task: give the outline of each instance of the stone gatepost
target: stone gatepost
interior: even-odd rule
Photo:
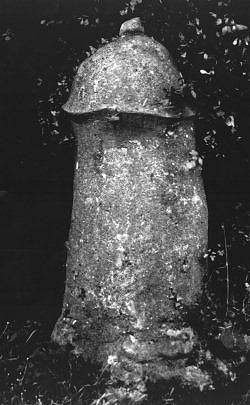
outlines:
[[[153,39],[145,36],[141,21],[137,18],[123,23],[118,38],[99,49],[79,67],[69,99],[63,108],[71,117],[77,142],[72,217],[68,246],[66,286],[62,314],[54,329],[53,339],[60,344],[71,343],[84,358],[99,362],[110,368],[113,380],[134,385],[137,392],[144,394],[144,382],[149,379],[168,379],[176,376],[188,381],[196,379],[199,372],[186,364],[196,345],[196,338],[191,326],[183,324],[184,314],[196,304],[202,290],[203,267],[202,260],[207,247],[207,208],[200,168],[196,151],[193,119],[195,114],[186,104],[183,95],[183,80],[167,50]]]

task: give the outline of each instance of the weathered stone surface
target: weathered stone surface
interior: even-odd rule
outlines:
[[[203,271],[200,261],[206,248],[207,240],[207,208],[200,173],[200,167],[193,165],[192,152],[195,148],[193,125],[187,120],[170,127],[164,119],[123,114],[115,124],[101,114],[74,124],[78,142],[78,152],[75,175],[74,198],[67,267],[68,271],[64,305],[65,319],[73,326],[74,344],[88,356],[89,349],[85,342],[92,338],[91,349],[100,351],[103,343],[124,340],[124,351],[128,350],[129,335],[143,342],[140,350],[137,346],[136,351],[139,357],[150,356],[144,342],[158,341],[152,352],[152,358],[158,356],[175,357],[175,346],[169,347],[169,328],[176,327],[181,319],[181,308],[194,304],[201,291]],[[176,356],[188,349],[176,348]],[[107,356],[112,355],[106,345]]]
[[[207,209],[200,168],[195,150],[194,126],[185,107],[173,106],[169,95],[164,106],[156,106],[163,96],[171,93],[171,88],[181,91],[179,75],[164,47],[142,35],[125,35],[121,38],[100,50],[80,67],[70,99],[64,109],[73,113],[73,124],[78,146],[74,184],[74,195],[71,226],[68,247],[67,280],[62,314],[53,332],[53,338],[60,344],[70,343],[87,359],[102,362],[110,367],[113,377],[140,386],[145,377],[155,379],[181,377],[189,383],[197,372],[208,384],[210,379],[194,366],[192,370],[188,368],[187,360],[197,345],[197,339],[191,327],[183,325],[183,312],[195,305],[202,290],[203,265],[202,261],[207,245]]]
[[[153,39],[140,33],[134,36],[130,30],[123,35],[100,49],[82,63],[77,72],[69,99],[63,107],[65,111],[74,114],[82,114],[107,109],[114,111],[149,114],[172,118],[188,117],[194,115],[193,111],[185,104],[182,98],[183,86],[182,76],[176,68],[168,51],[160,44]]]

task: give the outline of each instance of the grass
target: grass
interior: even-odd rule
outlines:
[[[21,405],[43,405],[90,404],[101,388],[104,376],[100,374],[99,370],[91,364],[82,363],[80,359],[72,355],[69,348],[61,348],[50,341],[51,326],[41,322],[28,320],[24,322],[13,321],[2,323],[0,337],[0,358],[1,404]]]
[[[1,405],[110,405],[129,404],[129,402],[123,401],[112,395],[112,389],[107,389],[108,373],[93,365],[86,363],[71,353],[70,347],[62,348],[50,341],[50,335],[54,324],[46,322],[26,320],[28,321],[10,321],[1,323],[0,340],[0,379],[1,383],[0,400]],[[166,383],[160,388],[163,392],[160,402],[157,398],[157,388],[153,383],[149,389],[149,399],[144,401],[144,405],[162,405],[166,404],[177,405],[187,404],[194,405],[247,405],[250,398],[250,382],[248,381],[250,369],[250,362],[245,361],[239,370],[238,377],[231,386],[221,386],[218,380],[218,392],[212,392],[208,396],[204,393],[198,393],[197,395],[179,390],[176,386]]]

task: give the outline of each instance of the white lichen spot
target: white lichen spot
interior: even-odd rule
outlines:
[[[218,369],[224,373],[226,375],[227,375],[229,370],[228,369],[227,365],[222,361],[219,359],[216,360],[216,361]]]
[[[136,322],[132,323],[133,327],[136,329],[141,330],[145,329],[145,313],[141,314],[136,320]]]
[[[118,360],[117,355],[109,355],[107,360],[107,364],[111,366],[117,364]]]
[[[176,133],[172,130],[168,130],[166,133],[166,136],[171,136],[175,134]]]
[[[182,198],[180,199],[184,206],[188,204],[189,202],[186,198]]]
[[[92,204],[93,203],[93,199],[91,197],[87,197],[85,201],[85,204],[88,205]]]
[[[125,303],[126,306],[129,312],[134,316],[136,315],[136,312],[135,305],[134,301],[129,301]]]
[[[137,343],[137,339],[132,335],[130,335],[130,339],[133,344],[136,344]]]
[[[120,243],[118,247],[117,246],[117,251],[122,253],[122,255],[125,251],[125,249]]]
[[[173,272],[169,274],[168,279],[168,281],[171,285],[175,280],[175,274],[174,276]]]
[[[172,212],[172,208],[171,207],[167,207],[166,209],[166,213],[169,214],[173,213]]]
[[[105,307],[106,305],[106,308],[117,310],[119,310],[119,306],[117,302],[114,302],[114,297],[111,295],[109,295],[105,298],[103,298],[103,303]]]
[[[166,332],[166,335],[170,337],[174,337],[175,338],[181,335],[182,332],[181,331],[177,329],[177,330],[172,329],[168,329]]]
[[[136,338],[134,336],[130,335],[130,343],[129,341],[125,341],[123,344],[123,348],[127,353],[134,354],[137,352],[138,348],[138,342]]]
[[[122,267],[124,255],[125,249],[123,245],[127,240],[129,235],[126,233],[122,233],[124,234],[117,234],[116,237],[119,242],[117,249],[118,253],[116,261],[116,267],[121,268]]]
[[[189,153],[191,156],[196,158],[198,156],[198,152],[196,150],[192,149]]]
[[[130,236],[126,233],[122,233],[124,234],[117,234],[116,237],[117,238],[119,242],[124,243],[128,240],[128,236]]]
[[[195,194],[192,198],[192,202],[195,204],[201,204],[202,202],[202,201],[199,195],[197,194]]]
[[[120,152],[124,155],[127,155],[127,148],[120,148]]]
[[[118,255],[117,259],[116,260],[116,264],[115,262],[116,267],[121,268],[122,267],[123,259],[122,261],[123,257],[122,255]]]
[[[114,282],[114,272],[115,271],[111,270],[110,274],[110,278],[111,286]]]
[[[212,388],[212,382],[209,375],[205,372],[200,369],[196,366],[187,366],[185,369],[185,376],[186,380],[187,380],[194,383],[199,387],[200,391],[203,391],[204,388],[209,386],[210,387]]]
[[[186,171],[193,170],[191,169],[195,168],[196,164],[196,162],[197,161],[194,160],[186,162],[183,166],[184,170]]]

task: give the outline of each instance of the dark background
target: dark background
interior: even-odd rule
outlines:
[[[209,210],[208,288],[212,291],[214,310],[221,319],[225,316],[226,294],[226,256],[229,261],[230,279],[230,310],[227,314],[245,328],[249,325],[249,315],[242,312],[247,298],[246,283],[250,282],[249,267],[250,201],[249,138],[250,128],[249,47],[249,29],[240,27],[250,22],[250,5],[248,0],[216,1],[178,0],[160,1],[146,0],[142,2],[109,0],[82,1],[76,0],[0,0],[0,114],[1,125],[0,148],[0,228],[1,239],[0,250],[0,305],[2,318],[55,318],[59,315],[64,287],[66,251],[65,247],[70,223],[75,144],[68,116],[61,111],[61,105],[66,101],[75,71],[80,62],[91,53],[90,45],[95,47],[117,35],[122,21],[135,16],[141,16],[147,35],[152,35],[170,50],[187,83],[186,98],[197,107],[197,146],[204,163],[203,173]]]

